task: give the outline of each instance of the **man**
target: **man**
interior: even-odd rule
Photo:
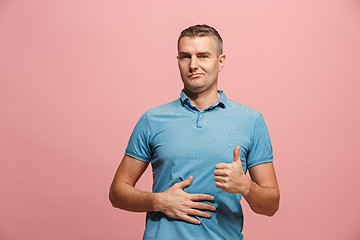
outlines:
[[[222,47],[222,39],[215,29],[206,25],[196,25],[183,30],[178,40],[178,65],[184,86],[180,98],[172,102],[148,110],[140,119],[132,133],[123,159],[115,175],[110,191],[110,199],[114,207],[136,212],[147,212],[146,227],[143,239],[197,239],[242,239],[243,217],[240,201],[242,195],[255,213],[271,216],[278,210],[280,194],[272,161],[273,157],[269,135],[262,115],[256,111],[227,99],[223,91],[217,90],[218,75],[224,66],[225,58]],[[134,187],[151,161],[153,172],[153,192],[144,192]],[[243,173],[249,170],[251,180]]]

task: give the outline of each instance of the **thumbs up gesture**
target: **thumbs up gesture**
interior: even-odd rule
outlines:
[[[236,146],[234,150],[234,159],[232,163],[219,163],[215,166],[216,170],[214,172],[215,177],[214,178],[216,182],[215,186],[229,193],[239,193],[243,195],[247,194],[250,189],[251,184],[251,180],[245,176],[243,170],[241,161],[239,153],[240,146]]]

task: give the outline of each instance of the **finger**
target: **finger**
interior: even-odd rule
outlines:
[[[216,209],[216,207],[210,204],[203,203],[199,202],[193,202],[193,204],[191,204],[191,207],[194,209],[199,209],[204,210],[215,211]]]
[[[228,171],[227,171],[224,169],[217,169],[213,172],[215,176],[228,176]]]
[[[227,182],[227,178],[226,178],[219,176],[215,176],[214,179],[216,182],[222,183],[226,183]]]
[[[225,186],[220,182],[216,182],[215,185],[216,187],[221,189],[224,190],[225,190]]]
[[[191,176],[186,179],[178,183],[178,186],[183,189],[189,186],[192,181],[193,177]]]
[[[211,214],[206,212],[201,211],[196,209],[189,209],[188,211],[188,215],[191,215],[201,217],[210,218],[211,216]]]
[[[189,194],[190,196],[190,200],[195,201],[210,201],[214,200],[214,197],[212,195],[204,194]]]
[[[215,168],[218,169],[225,169],[229,168],[229,164],[227,163],[220,163],[216,164]]]
[[[234,159],[233,162],[240,162],[241,164],[241,161],[239,153],[240,146],[238,145],[237,145],[234,150],[233,155],[234,155]]]
[[[187,222],[195,224],[201,224],[201,221],[197,219],[191,217],[185,214],[179,218],[181,218],[181,219]]]

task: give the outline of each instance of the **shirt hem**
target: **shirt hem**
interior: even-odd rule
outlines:
[[[150,162],[150,160],[142,157],[135,154],[129,153],[130,152],[125,152],[125,155],[127,155],[138,160],[145,162]]]
[[[265,163],[273,162],[273,159],[266,159],[264,160],[255,162],[257,163],[251,164],[249,164],[248,163],[247,168],[255,167],[253,166],[259,165]]]

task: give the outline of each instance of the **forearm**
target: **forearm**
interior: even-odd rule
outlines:
[[[210,218],[212,215],[202,210],[215,211],[216,209],[213,205],[204,203],[201,201],[212,201],[215,197],[205,194],[188,194],[183,189],[189,186],[192,180],[192,176],[184,180],[174,184],[168,189],[161,193],[156,193],[144,192],[134,187],[134,185],[130,184],[123,180],[119,180],[112,184],[109,196],[113,206],[125,210],[137,212],[151,212],[153,211],[162,212],[169,217],[176,219],[180,219],[195,224],[201,224],[200,220],[188,215]]]
[[[138,189],[123,181],[119,181],[116,185],[111,185],[109,197],[111,202],[114,207],[129,211],[138,212],[144,212],[159,211],[158,201],[159,197],[159,193],[145,192]]]
[[[279,207],[279,203],[280,195],[278,188],[272,187],[259,186],[259,185],[249,179],[249,186],[248,190],[246,194],[243,194],[243,196],[248,203],[251,209],[255,212],[259,214],[261,214],[269,216],[273,216],[277,211]]]

